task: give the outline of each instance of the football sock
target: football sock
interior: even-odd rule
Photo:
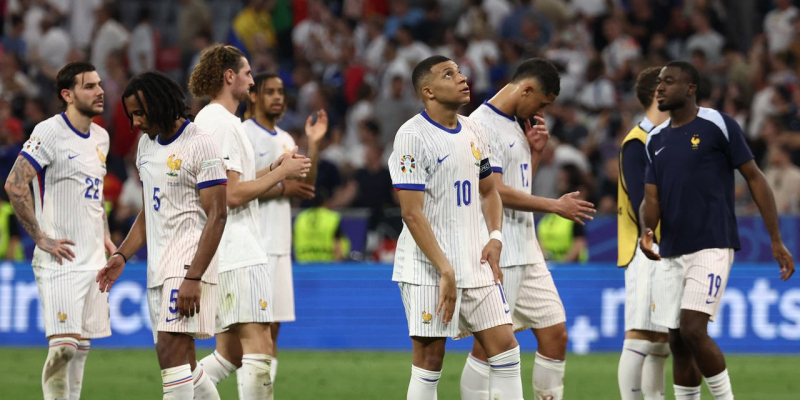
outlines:
[[[199,362],[207,376],[214,385],[216,385],[236,370],[236,366],[226,359],[219,353],[215,349],[215,351],[201,360]]]
[[[197,363],[194,371],[192,371],[193,381],[193,395],[194,400],[221,400],[215,386],[206,373],[205,373],[201,364]]]
[[[676,400],[701,400],[701,386],[692,387],[688,387],[676,385],[673,385]]]
[[[490,367],[488,363],[480,360],[469,354],[463,369],[460,382],[461,394],[461,400],[483,400],[489,398],[489,381]]]
[[[193,400],[193,379],[190,364],[186,364],[179,366],[161,370],[163,385],[163,400]]]
[[[273,398],[273,388],[270,376],[270,365],[271,357],[266,354],[244,354],[242,360],[242,367],[237,371],[237,375],[240,389],[240,400],[261,400]]]
[[[645,400],[660,400],[664,399],[665,393],[665,368],[667,359],[670,353],[669,343],[653,343],[647,356],[644,361],[642,369],[641,387]]]
[[[78,345],[78,340],[66,337],[50,340],[48,354],[42,373],[42,387],[45,400],[69,399],[69,392],[68,375],[70,364],[77,351]]]
[[[412,369],[411,378],[407,394],[407,400],[437,400],[437,388],[438,382],[441,376],[441,371],[431,371],[422,369],[412,365]]]
[[[490,398],[497,398],[505,400],[519,400],[523,399],[523,392],[521,378],[520,348],[517,346],[512,349],[489,358],[488,359],[490,365],[489,388]]]
[[[80,340],[78,344],[78,348],[72,360],[69,364],[68,376],[69,384],[69,400],[79,400],[81,392],[84,370],[86,359],[90,350],[90,340]]]
[[[651,349],[653,343],[647,340],[633,339],[625,339],[623,343],[623,348],[618,367],[618,383],[622,400],[642,400],[642,371],[645,360]]]
[[[712,377],[705,378],[708,387],[715,400],[733,400],[734,398],[727,368],[720,373]]]

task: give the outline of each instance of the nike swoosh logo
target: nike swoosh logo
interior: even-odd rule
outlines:
[[[259,152],[259,157],[262,157],[266,155],[268,153],[266,152],[262,152],[264,153]]]
[[[632,392],[639,392],[642,390],[640,389],[631,389]]]
[[[69,155],[68,154],[68,158],[71,160],[79,156],[80,155],[73,155],[75,156]]]
[[[230,160],[230,157],[228,156],[226,156],[222,159],[226,160]]]
[[[716,302],[716,300],[711,300],[713,301],[706,300],[706,304],[712,304]]]
[[[166,322],[171,322],[178,319],[180,317],[176,317],[172,318],[166,318]]]
[[[445,159],[449,157],[449,153],[448,155],[444,156],[446,157],[440,158],[437,159],[438,163],[442,163]]]
[[[664,147],[661,148],[655,152],[655,154],[656,156],[666,148]]]
[[[143,162],[139,163],[139,167],[140,167],[148,163],[148,161]]]
[[[510,148],[513,148],[516,142],[517,141],[514,142],[510,144]]]

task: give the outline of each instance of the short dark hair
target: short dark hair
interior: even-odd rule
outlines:
[[[638,76],[635,85],[635,92],[638,100],[643,107],[647,109],[652,105],[655,92],[658,84],[657,81],[659,74],[663,67],[653,66],[655,67],[650,67],[642,71]]]
[[[513,83],[517,83],[524,79],[533,78],[537,79],[540,83],[546,95],[554,94],[557,95],[560,93],[560,79],[558,71],[554,64],[545,59],[539,58],[533,58],[525,61],[518,66],[510,81]]]
[[[691,64],[687,62],[683,61],[673,61],[668,63],[665,67],[666,68],[672,67],[680,69],[682,73],[688,75],[690,79],[690,83],[699,86],[700,82],[700,76],[698,70]]]
[[[77,83],[76,77],[81,74],[88,72],[97,71],[94,65],[88,62],[82,61],[72,62],[67,64],[59,70],[56,79],[56,93],[63,107],[67,107],[67,103],[61,95],[61,91],[65,89],[69,90],[73,90],[73,89]]]
[[[175,121],[181,118],[191,119],[185,101],[185,95],[179,84],[163,73],[156,71],[147,71],[132,78],[125,88],[122,95],[124,111],[126,115],[130,120],[132,129],[133,118],[125,105],[124,99],[134,95],[142,110],[146,113],[148,121],[152,126],[164,129],[168,129],[173,126]],[[147,104],[147,110],[145,110],[139,91]]]
[[[419,62],[415,67],[412,73],[412,83],[416,92],[419,93],[421,87],[421,83],[427,76],[431,74],[431,68],[438,64],[452,60],[447,57],[440,55],[433,55]]]
[[[263,89],[263,85],[270,79],[277,78],[281,78],[278,74],[270,72],[265,72],[254,76],[254,85],[250,86],[249,91],[251,93],[261,94]],[[248,99],[247,104],[247,115],[254,115],[255,111],[255,104]]]

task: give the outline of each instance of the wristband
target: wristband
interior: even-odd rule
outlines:
[[[123,259],[126,264],[128,260],[121,252],[118,251],[114,253],[110,256],[113,257],[115,255],[120,255]]]
[[[201,281],[201,278],[200,277],[196,278],[184,277],[185,280],[196,281]]]
[[[493,230],[489,235],[490,240],[493,239],[498,240],[502,245],[503,240],[502,239],[502,232],[498,230]]]

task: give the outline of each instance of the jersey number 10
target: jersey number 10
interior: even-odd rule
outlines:
[[[462,201],[464,206],[469,206],[471,202],[471,182],[467,180],[463,181],[456,181],[454,185],[456,191],[457,201],[457,206],[462,206]]]

